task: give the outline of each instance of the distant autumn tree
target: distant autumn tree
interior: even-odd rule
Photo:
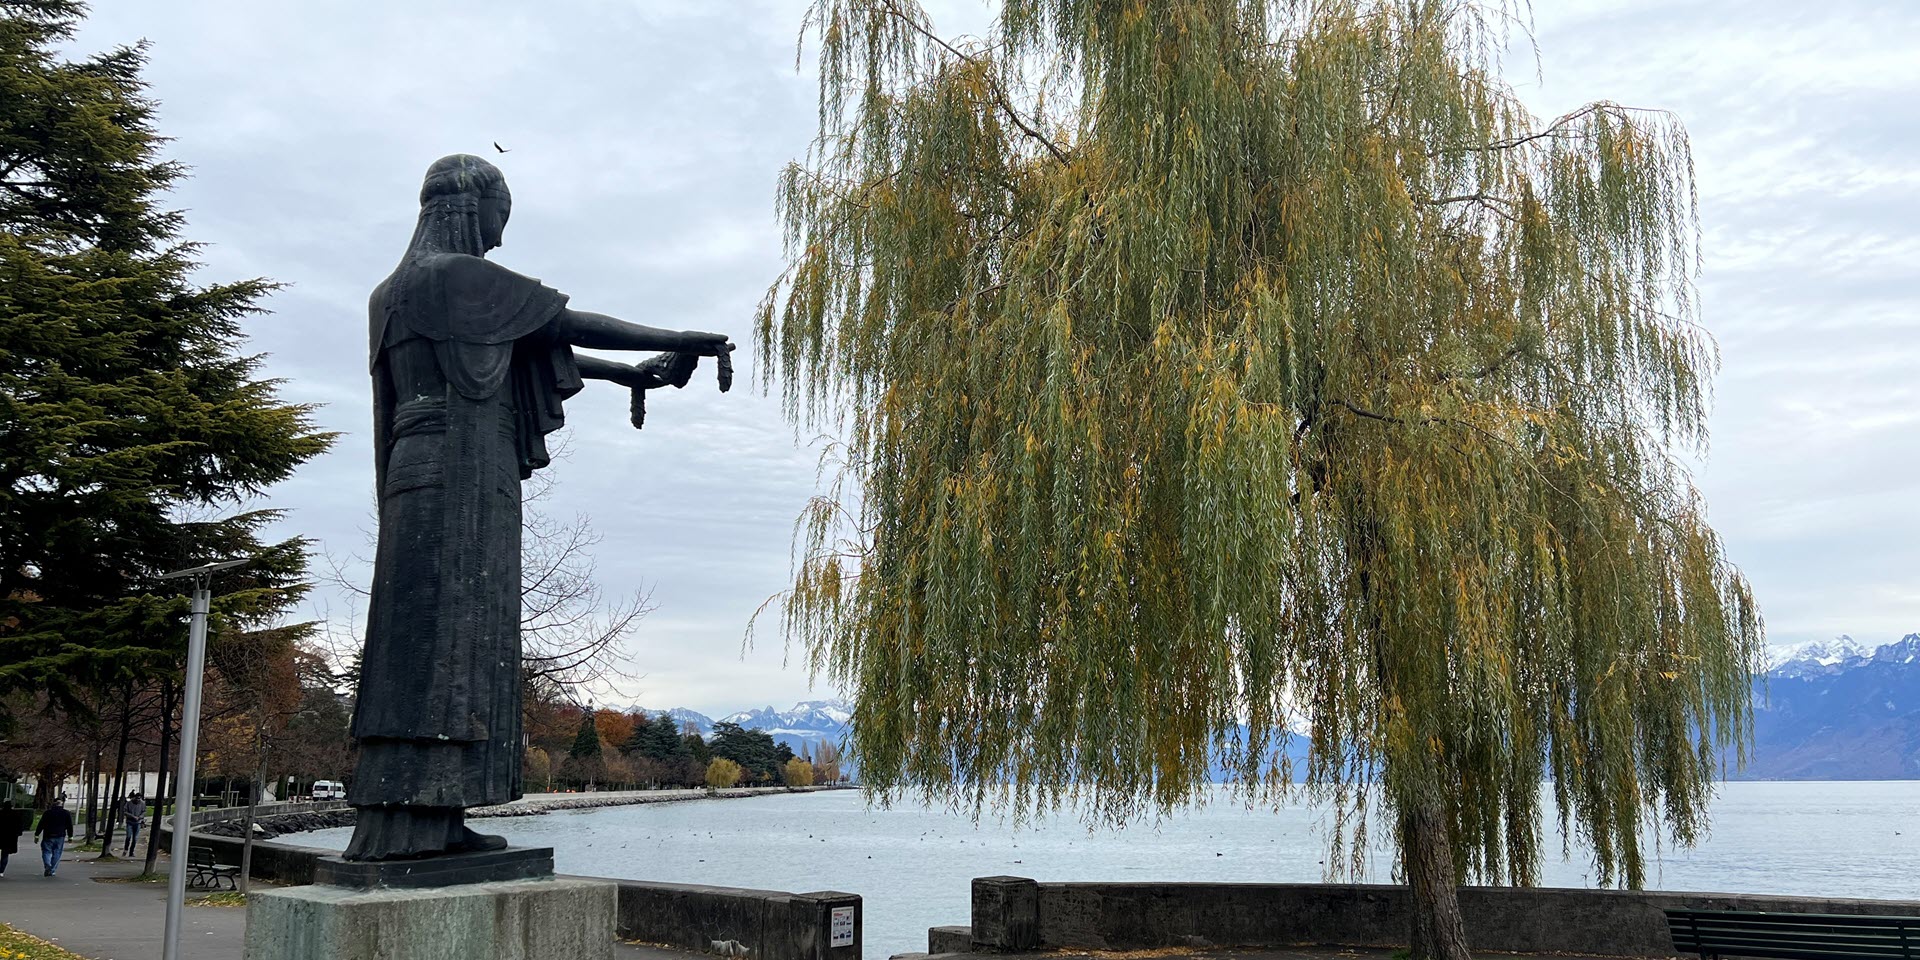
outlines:
[[[1697,259],[1692,163],[1684,130],[1671,115],[1599,102],[1543,123],[1498,76],[1509,11],[1456,2],[1209,0],[1005,0],[987,38],[945,41],[910,0],[818,0],[807,19],[820,48],[820,137],[780,192],[792,266],[768,296],[755,331],[760,357],[798,427],[839,429],[828,486],[802,519],[801,561],[784,609],[784,631],[857,700],[850,747],[870,788],[1048,808],[1076,798],[1092,816],[1119,821],[1198,800],[1219,760],[1248,798],[1276,798],[1294,772],[1339,809],[1333,862],[1356,866],[1376,813],[1394,835],[1415,903],[1410,938],[1414,958],[1466,958],[1454,884],[1468,878],[1526,884],[1538,878],[1544,785],[1566,834],[1587,840],[1602,880],[1641,884],[1650,819],[1684,844],[1699,837],[1722,748],[1744,741],[1761,617],[1676,456],[1703,452],[1714,347],[1698,323],[1691,282]],[[1289,771],[1283,747],[1293,724],[1312,729],[1305,770]]]
[[[548,753],[540,747],[529,747],[523,755],[523,780],[529,787],[539,783],[541,791],[550,791],[552,786],[552,762]]]
[[[725,789],[733,787],[739,783],[744,773],[742,767],[734,761],[723,758],[715,758],[706,766],[705,783],[711,789]]]
[[[838,783],[841,776],[839,751],[832,742],[823,741],[819,744],[812,760],[815,783],[830,784]]]
[[[781,780],[787,787],[802,787],[814,785],[814,764],[797,756],[786,761],[781,770]]]

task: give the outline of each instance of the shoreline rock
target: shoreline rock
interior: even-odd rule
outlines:
[[[701,789],[605,792],[528,797],[507,804],[469,809],[469,819],[539,816],[558,811],[717,799],[734,799],[784,793],[801,793],[857,788],[835,785],[796,788],[776,787],[737,788],[715,791]],[[255,817],[255,839],[272,839],[286,835],[350,826],[356,822],[356,811],[350,807],[330,810],[279,814],[264,812]],[[244,816],[195,825],[195,833],[236,838],[243,836]]]

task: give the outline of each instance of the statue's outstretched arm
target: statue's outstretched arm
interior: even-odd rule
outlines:
[[[566,309],[561,319],[561,338],[577,347],[638,351],[666,351],[690,353],[703,356],[715,356],[729,348],[726,335],[691,331],[674,331],[632,323],[596,313]]]
[[[637,365],[623,363],[585,354],[575,354],[576,367],[583,378],[608,381],[618,385],[641,390],[655,389],[669,385],[668,381],[652,371]]]

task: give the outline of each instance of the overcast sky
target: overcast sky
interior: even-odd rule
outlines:
[[[212,281],[262,275],[289,284],[248,327],[288,399],[319,404],[321,425],[345,432],[336,449],[272,492],[271,505],[290,510],[284,532],[312,537],[343,562],[367,555],[372,506],[365,298],[403,252],[425,166],[448,152],[484,153],[504,170],[515,195],[513,222],[496,260],[571,294],[575,306],[654,325],[730,332],[741,345],[741,388],[720,396],[707,369],[687,390],[652,393],[644,432],[627,426],[625,391],[597,382],[568,404],[571,457],[555,465],[550,514],[588,514],[599,534],[598,573],[609,594],[649,587],[657,604],[632,649],[636,672],[601,702],[691,707],[711,714],[826,695],[770,631],[742,657],[747,620],[788,578],[791,524],[813,487],[815,454],[748,384],[750,312],[782,265],[773,205],[775,176],[813,134],[815,86],[793,70],[803,0],[275,2],[268,0],[97,0],[79,48],[149,39],[160,129],[195,176],[176,190]],[[1721,346],[1710,459],[1698,472],[1713,522],[1754,584],[1776,645],[1841,634],[1880,644],[1920,628],[1920,430],[1920,161],[1920,4],[1894,0],[1535,1],[1540,80],[1526,56],[1509,65],[1536,112],[1548,118],[1595,99],[1676,110],[1693,135],[1705,235],[1702,318]],[[989,8],[968,0],[929,4],[942,33],[979,31]],[[345,618],[351,599],[322,590],[312,615]]]

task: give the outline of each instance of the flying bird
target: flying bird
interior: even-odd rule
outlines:
[[[508,148],[505,148],[499,145],[497,141],[493,141],[492,144],[495,148],[497,152],[502,153],[510,152]]]

